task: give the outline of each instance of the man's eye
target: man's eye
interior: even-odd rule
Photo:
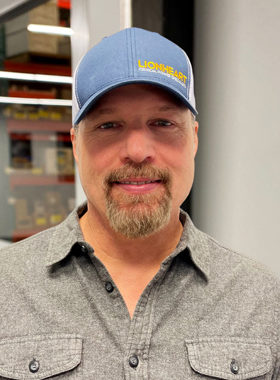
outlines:
[[[158,120],[156,120],[152,122],[153,125],[161,127],[167,127],[172,125],[172,123],[170,121],[162,119]]]
[[[105,129],[110,129],[115,128],[120,124],[113,122],[106,122],[99,126],[99,128],[104,130]]]

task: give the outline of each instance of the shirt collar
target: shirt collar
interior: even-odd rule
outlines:
[[[78,242],[83,242],[86,246],[79,222],[80,217],[86,212],[87,208],[86,202],[73,211],[61,224],[54,228],[53,236],[50,242],[46,258],[46,265],[50,266],[59,262],[68,256],[74,244]],[[183,225],[183,231],[179,242],[175,250],[165,261],[171,260],[180,253],[189,254],[194,264],[208,278],[210,271],[210,263],[209,250],[206,235],[200,231],[195,227],[187,213],[181,210],[180,215],[180,219]],[[88,248],[92,249],[88,244]]]
[[[86,202],[80,206],[72,211],[66,219],[60,224],[54,228],[54,232],[49,244],[48,251],[46,257],[46,266],[50,266],[59,262],[66,258],[71,251],[74,244],[78,242],[84,242],[84,238],[80,227],[79,220],[81,216],[87,209]]]
[[[209,245],[207,235],[196,228],[188,214],[185,211],[181,210],[180,219],[183,225],[183,231],[179,242],[174,253],[174,254],[182,252],[189,254],[193,262],[198,269],[205,275],[206,279],[208,279],[210,274],[210,260]]]

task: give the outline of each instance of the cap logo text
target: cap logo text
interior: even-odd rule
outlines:
[[[185,87],[186,87],[186,83],[187,77],[186,75],[170,66],[164,64],[151,61],[144,60],[142,63],[140,59],[138,61],[138,70],[143,71],[153,72],[162,74],[172,78]]]

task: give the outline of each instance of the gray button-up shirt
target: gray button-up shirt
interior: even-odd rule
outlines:
[[[255,262],[222,246],[210,237],[196,229],[187,215],[182,212],[181,217],[184,229],[181,239],[176,249],[162,264],[160,269],[141,295],[131,320],[121,295],[106,269],[94,255],[94,251],[84,240],[79,225],[79,215],[85,211],[83,207],[71,214],[62,224],[2,250],[0,256],[0,379],[24,379],[67,378],[75,380],[162,379],[256,379],[261,380],[280,379],[279,307],[280,293],[279,281]]]

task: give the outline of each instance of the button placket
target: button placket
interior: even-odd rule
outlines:
[[[40,368],[40,364],[39,361],[34,358],[30,361],[29,365],[29,369],[31,373],[35,373],[38,372],[39,368]]]
[[[131,355],[129,358],[129,364],[131,368],[136,368],[138,366],[139,362],[139,360],[137,356],[135,355]]]
[[[86,245],[83,243],[79,243],[80,249],[81,252],[85,254],[88,253],[88,249]]]
[[[105,288],[108,293],[112,293],[114,289],[114,288],[113,284],[109,281],[108,280],[105,284]]]
[[[233,374],[238,374],[239,370],[239,366],[238,362],[234,359],[233,358],[230,365],[230,369]]]

